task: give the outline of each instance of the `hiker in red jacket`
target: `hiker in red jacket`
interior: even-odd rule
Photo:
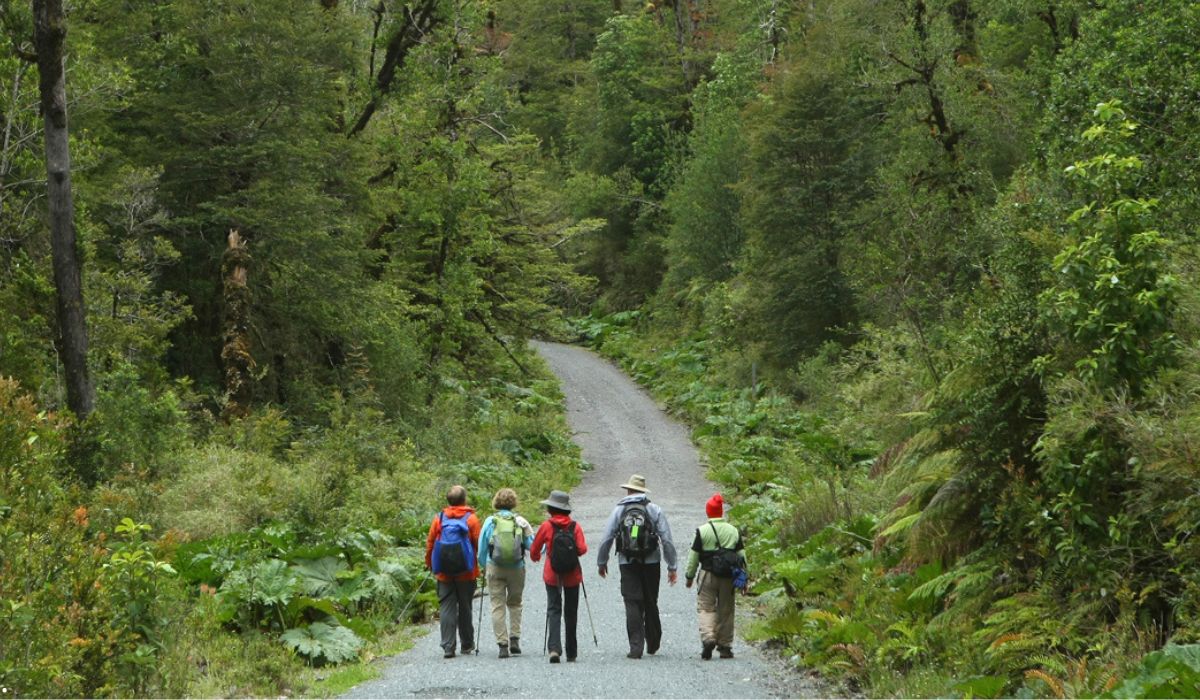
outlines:
[[[576,630],[580,587],[583,580],[579,557],[588,551],[582,528],[570,517],[571,509],[568,493],[555,490],[542,504],[546,505],[550,518],[539,527],[532,544],[531,560],[538,563],[545,549],[547,562],[543,567],[543,579],[547,589],[548,601],[547,617],[549,658],[550,663],[558,663],[563,650],[561,637],[560,616],[565,617],[567,662],[575,662],[578,650]]]
[[[446,659],[455,657],[455,633],[457,629],[463,655],[474,651],[474,628],[471,613],[471,607],[479,572],[476,553],[482,526],[472,507],[465,504],[468,496],[464,487],[455,484],[446,494],[448,505],[432,521],[427,538],[425,564],[435,575],[440,606],[441,645]]]

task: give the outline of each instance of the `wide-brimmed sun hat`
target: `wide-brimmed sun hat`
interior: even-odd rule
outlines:
[[[641,475],[635,474],[629,478],[627,483],[623,484],[621,488],[647,493],[646,482],[645,477]]]
[[[563,511],[570,512],[572,509],[570,504],[569,495],[565,492],[557,490],[553,490],[547,499],[541,501],[541,504]]]

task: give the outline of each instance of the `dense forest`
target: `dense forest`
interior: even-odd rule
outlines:
[[[404,624],[427,614],[419,554],[428,517],[448,483],[479,493],[514,484],[525,499],[573,481],[584,466],[569,437],[556,384],[525,342],[533,336],[586,342],[622,364],[688,422],[751,545],[758,637],[845,690],[879,696],[1135,696],[1200,693],[1200,547],[1190,539],[1200,515],[1196,450],[1200,448],[1200,276],[1195,221],[1200,220],[1200,6],[1171,0],[669,0],[40,0],[0,2],[0,685],[28,696],[326,695],[355,681],[359,662],[404,645]]]

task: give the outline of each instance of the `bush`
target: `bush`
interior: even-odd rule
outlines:
[[[13,380],[0,378],[0,641],[0,685],[9,688],[17,696],[50,696],[89,695],[98,682],[100,660],[88,651],[98,627],[95,582],[100,560],[95,544],[88,535],[88,511],[77,492],[65,486],[55,475],[62,467],[67,426],[51,414],[41,412]]]

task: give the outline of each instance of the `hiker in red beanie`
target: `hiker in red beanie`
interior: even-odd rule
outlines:
[[[732,644],[734,628],[735,590],[746,588],[745,574],[744,544],[739,530],[724,519],[724,502],[720,493],[712,495],[706,504],[707,523],[696,530],[685,573],[687,587],[692,588],[699,567],[700,571],[697,605],[702,646],[701,659],[711,660],[714,649],[719,651],[721,659],[733,658]]]

